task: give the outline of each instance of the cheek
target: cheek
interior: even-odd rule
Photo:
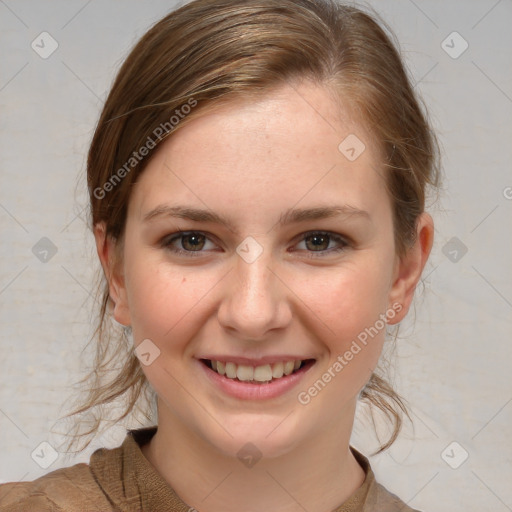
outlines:
[[[369,259],[366,264],[344,269],[338,273],[332,273],[314,281],[314,286],[308,286],[300,297],[315,314],[319,328],[318,332],[324,333],[321,341],[329,353],[329,361],[325,364],[332,374],[337,376],[336,382],[344,389],[343,393],[354,394],[365,384],[378,362],[381,353],[386,331],[386,324],[383,318],[389,306],[387,304],[391,274],[386,262]]]
[[[188,315],[193,314],[194,307],[199,302],[205,283],[203,279],[201,286],[193,285],[198,280],[177,268],[170,269],[161,263],[152,264],[148,262],[142,265],[135,263],[127,268],[127,286],[131,316],[133,320],[134,335],[138,332],[136,339],[142,338],[153,338],[157,340],[169,335],[178,327],[182,327],[189,322],[184,322]]]
[[[131,252],[126,251],[125,266],[126,286],[135,345],[148,338],[160,349],[159,365],[152,365],[143,368],[148,377],[156,379],[154,366],[173,368],[173,372],[180,372],[181,362],[191,357],[200,338],[199,333],[212,313],[209,299],[221,282],[224,273],[218,270],[197,266],[188,266],[171,265],[160,251],[142,250],[140,242]]]
[[[342,270],[338,273],[331,271],[322,278],[311,282],[311,286],[302,288],[301,298],[317,315],[334,338],[345,341],[349,338],[356,336],[362,330],[373,325],[380,314],[386,312],[389,289],[389,273],[380,265],[376,263]]]

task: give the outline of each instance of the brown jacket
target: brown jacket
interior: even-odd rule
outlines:
[[[30,482],[13,482],[0,485],[0,512],[174,512],[195,512],[193,508],[186,505],[143,455],[140,446],[149,441],[156,431],[156,426],[129,431],[122,445],[113,449],[98,448],[91,456],[89,464],[81,463],[65,468],[58,469]],[[333,512],[419,512],[413,510],[375,481],[375,477],[367,459],[353,448],[353,452],[366,474],[366,478],[362,486],[344,503]]]

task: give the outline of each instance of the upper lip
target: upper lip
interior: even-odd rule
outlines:
[[[256,366],[260,366],[282,362],[299,360],[303,361],[315,358],[295,355],[271,355],[259,358],[254,358],[240,357],[228,355],[207,355],[205,356],[198,357],[199,360],[203,359],[217,361],[234,363],[238,365]]]

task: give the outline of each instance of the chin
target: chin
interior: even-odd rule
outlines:
[[[249,415],[242,420],[238,418],[235,422],[224,421],[223,425],[229,433],[223,430],[216,436],[212,437],[212,431],[202,432],[205,440],[227,457],[238,458],[244,463],[244,458],[251,457],[256,460],[262,457],[269,459],[283,456],[294,450],[300,443],[300,433],[289,428],[294,427],[293,423],[287,425],[283,418],[254,416]]]

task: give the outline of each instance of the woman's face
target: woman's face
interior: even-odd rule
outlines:
[[[111,292],[116,303],[115,319],[132,328],[144,372],[159,397],[159,420],[166,418],[168,428],[180,428],[216,447],[222,453],[234,455],[249,441],[268,457],[280,455],[331,429],[351,429],[356,399],[375,368],[384,340],[386,314],[394,324],[405,315],[410,299],[403,282],[404,270],[395,255],[391,204],[385,188],[377,147],[361,124],[351,121],[323,88],[304,83],[296,88],[284,86],[257,102],[235,103],[191,121],[163,144],[134,187],[129,204],[121,266]],[[283,375],[295,367],[294,361],[305,361],[293,374]]]

